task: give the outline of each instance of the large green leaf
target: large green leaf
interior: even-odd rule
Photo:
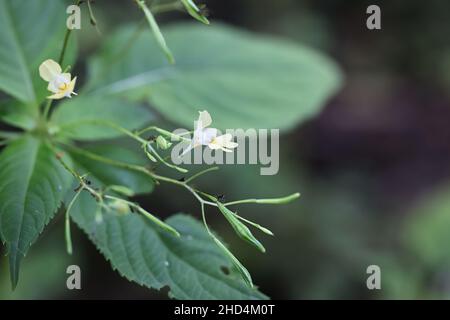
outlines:
[[[119,272],[128,279],[151,288],[159,289],[167,285],[171,288],[171,293],[175,298],[184,299],[261,299],[266,297],[254,289],[248,288],[239,277],[233,277],[222,272],[221,266],[232,267],[229,261],[206,233],[203,226],[192,218],[185,216],[177,216],[166,221],[179,231],[182,237],[178,238],[171,236],[141,216],[130,213],[125,215],[112,212],[104,213],[103,222],[99,224],[95,221],[97,204],[89,194],[81,193],[71,210],[72,218],[89,236],[92,241]],[[89,173],[88,177],[94,187],[116,185],[121,185],[131,189],[137,193],[150,192],[154,183],[146,176],[126,169],[116,169],[95,161],[81,152],[74,152],[73,148],[69,148],[77,169],[82,174]],[[88,152],[112,159],[135,164],[141,164],[141,159],[129,150],[105,145],[86,148]],[[66,203],[73,198],[75,192],[71,191],[66,195]]]
[[[130,280],[150,288],[159,289],[168,285],[172,296],[179,299],[262,299],[266,297],[257,291],[246,286],[242,281],[240,277],[227,275],[221,270],[221,266],[232,268],[230,263],[206,232],[203,226],[194,219],[184,215],[179,215],[166,220],[169,224],[176,228],[181,234],[180,238],[175,237],[168,234],[157,226],[136,213],[121,214],[113,212],[103,212],[103,220],[99,225],[95,220],[97,204],[89,194],[83,192],[78,198],[71,210],[71,217],[88,235],[92,241],[102,253],[111,263],[113,268],[118,270],[120,274]],[[120,175],[105,176],[101,170],[91,170],[89,177],[95,187],[102,185],[122,185],[133,188],[132,178],[129,171],[122,171]],[[88,159],[81,159],[79,154],[75,159],[79,160],[75,166],[84,173],[87,167],[93,168]],[[70,201],[74,194],[72,190],[66,200]]]
[[[93,124],[92,121],[107,122],[113,123],[129,130],[140,128],[146,124],[153,118],[151,112],[131,102],[112,97],[94,96],[81,96],[81,95],[63,103],[55,112],[52,118],[53,123],[55,124],[59,134],[68,137],[79,140],[95,140],[109,138],[113,138],[122,135],[121,132],[101,124]]]
[[[180,232],[181,237],[177,238],[164,232],[150,222],[135,214],[122,215],[111,213],[104,213],[102,224],[96,224],[94,216],[96,202],[87,194],[82,194],[75,206],[71,214],[76,223],[88,234],[91,240],[119,273],[129,280],[150,288],[159,289],[165,286],[169,286],[171,296],[178,299],[263,299],[264,295],[255,290],[248,287],[238,279],[225,274],[221,269],[222,265],[231,268],[229,262],[205,231],[203,226],[191,217],[184,215],[177,215],[165,221]]]
[[[20,263],[30,247],[57,210],[70,183],[71,179],[59,163],[51,149],[46,142],[27,135],[12,143],[1,153],[0,160],[0,234],[2,241],[6,243],[9,255],[11,276],[13,287],[17,283]]]
[[[287,41],[261,36],[219,24],[209,27],[197,24],[178,24],[162,29],[166,39],[178,62],[172,67],[166,61],[149,33],[143,33],[138,36],[133,45],[125,50],[122,49],[135,34],[132,28],[121,29],[109,39],[103,49],[90,63],[92,78],[88,88],[96,93],[123,94],[130,96],[148,96],[148,102],[167,118],[177,123],[190,127],[198,116],[197,111],[207,109],[213,117],[213,125],[222,128],[288,128],[311,117],[321,110],[327,99],[337,91],[341,81],[340,71],[332,61],[316,51]]]
[[[50,58],[57,60],[61,50],[66,28],[65,23],[67,16],[65,10],[64,1],[44,0],[0,0],[0,89],[26,103],[36,104],[42,100],[46,93],[46,83],[39,78],[38,68],[40,63],[46,59]],[[74,43],[71,43],[68,54],[73,56]]]
[[[61,241],[61,228],[53,228],[42,237],[39,242],[35,244],[27,256],[26,262],[22,265],[20,273],[20,281],[14,291],[11,290],[10,284],[7,278],[8,274],[5,272],[0,272],[0,300],[26,300],[53,299],[64,296],[67,292],[67,288],[63,285],[66,281],[67,277],[66,270],[68,266],[83,259],[81,255],[75,257],[67,255],[64,241]],[[0,267],[6,266],[6,259],[2,256],[0,259]]]

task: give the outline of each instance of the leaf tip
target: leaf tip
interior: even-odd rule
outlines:
[[[10,249],[9,258],[10,278],[11,282],[11,286],[12,290],[15,290],[17,286],[19,278],[19,274],[21,258],[22,258],[17,249],[17,245],[15,245]]]

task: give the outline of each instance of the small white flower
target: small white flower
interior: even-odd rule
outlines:
[[[72,94],[76,95],[74,89],[77,77],[71,78],[71,73],[63,73],[60,65],[56,62],[54,60],[48,59],[41,64],[39,68],[40,77],[49,83],[47,89],[55,94],[47,97],[49,99],[61,99],[65,97],[71,98]]]
[[[218,130],[214,128],[207,128],[211,125],[212,121],[210,114],[206,111],[200,111],[198,120],[195,122],[194,129],[194,135],[190,145],[183,153],[183,155],[190,151],[192,149],[199,146],[204,145],[208,146],[210,149],[217,150],[219,149],[225,152],[232,152],[231,148],[232,149],[236,148],[238,144],[232,141],[232,134],[226,134],[218,136]]]

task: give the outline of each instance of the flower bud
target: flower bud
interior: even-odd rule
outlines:
[[[115,200],[108,205],[115,210],[119,215],[124,215],[129,213],[130,212],[130,208],[128,204],[126,202],[119,200]]]
[[[161,135],[156,138],[156,143],[158,147],[159,148],[163,150],[167,150],[173,144],[169,142]]]

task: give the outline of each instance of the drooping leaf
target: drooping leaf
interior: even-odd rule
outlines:
[[[52,118],[52,121],[60,135],[78,140],[95,140],[118,137],[124,134],[105,125],[91,123],[97,121],[101,123],[106,122],[110,122],[130,130],[140,128],[146,124],[153,118],[151,113],[144,108],[134,103],[124,100],[111,97],[97,96],[79,96],[67,101],[57,108]]]
[[[332,61],[314,50],[287,41],[261,36],[224,25],[216,24],[208,27],[197,24],[178,24],[162,29],[166,39],[169,43],[177,61],[176,65],[170,66],[159,51],[148,34],[142,33],[131,47],[124,51],[123,47],[135,33],[133,28],[122,29],[109,39],[102,50],[90,63],[92,78],[89,85],[90,90],[97,93],[120,94],[135,98],[146,97],[149,103],[168,119],[191,128],[198,111],[206,109],[210,112],[217,128],[277,128],[286,129],[310,118],[319,112],[329,97],[336,92],[341,82],[340,71]]]
[[[46,94],[46,83],[39,78],[38,66],[44,60],[50,58],[58,60],[66,28],[65,22],[67,17],[65,10],[64,1],[44,0],[0,0],[0,89],[23,102],[36,105],[43,100]],[[69,58],[65,61],[73,61],[75,45],[75,37],[71,38],[68,52]]]
[[[66,191],[70,184],[71,178],[59,163],[52,150],[45,141],[26,135],[8,146],[0,155],[0,234],[2,241],[6,243],[9,255],[11,279],[14,287],[17,283],[18,279],[20,262],[27,252],[29,248],[55,213],[61,202]]]

